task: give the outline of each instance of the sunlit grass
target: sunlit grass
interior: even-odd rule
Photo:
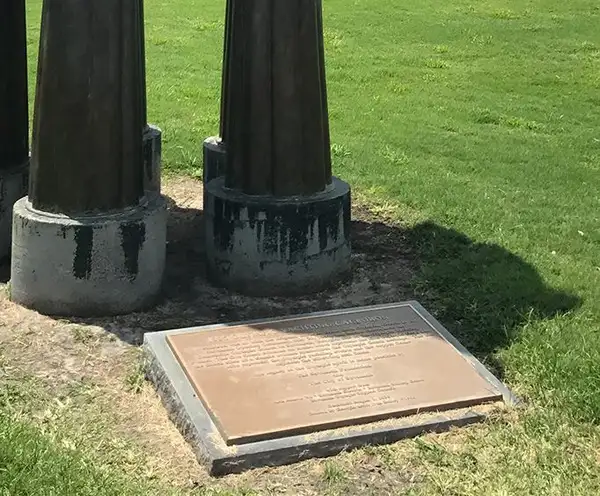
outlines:
[[[390,462],[410,456],[413,469],[426,475],[411,491],[426,494],[504,495],[513,494],[599,494],[600,336],[600,8],[596,0],[509,0],[453,1],[325,0],[325,38],[335,173],[352,183],[361,202],[367,202],[384,218],[403,223],[414,235],[407,240],[421,261],[421,270],[414,283],[416,295],[477,355],[488,361],[532,406],[513,418],[495,420],[464,435],[446,435],[433,445],[431,440],[374,451]],[[146,0],[149,110],[150,120],[164,130],[164,164],[166,173],[198,174],[201,167],[200,150],[203,138],[217,133],[224,3],[201,0]],[[3,436],[11,436],[13,451],[3,450],[10,470],[21,470],[40,450],[27,427],[4,422]],[[34,87],[40,0],[28,1],[31,95]],[[51,457],[57,456],[56,469],[69,476],[65,458],[44,441],[41,485],[56,481]],[[78,470],[81,476],[95,481],[94,471]],[[341,485],[331,468],[324,477]],[[0,467],[0,477],[16,477]]]

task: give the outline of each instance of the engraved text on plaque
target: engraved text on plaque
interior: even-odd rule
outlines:
[[[382,309],[359,309],[334,315],[288,319],[250,326],[227,327],[170,335],[167,340],[227,444],[238,444],[393,418],[421,412],[458,408],[501,399],[501,394],[408,303]]]

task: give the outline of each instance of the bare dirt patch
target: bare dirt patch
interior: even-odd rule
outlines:
[[[363,451],[339,456],[333,460],[304,462],[293,467],[258,470],[213,481],[196,462],[190,449],[170,422],[151,386],[144,382],[139,366],[139,347],[145,332],[220,322],[227,322],[406,300],[411,298],[410,284],[414,265],[401,228],[378,222],[366,207],[355,205],[353,228],[353,277],[340,287],[300,298],[261,298],[238,295],[210,285],[205,278],[203,244],[201,183],[194,179],[179,177],[165,180],[164,191],[169,200],[170,215],[167,269],[163,299],[153,311],[105,319],[62,319],[50,318],[12,304],[8,298],[8,286],[0,287],[0,383],[10,381],[35,385],[19,394],[12,407],[19,408],[48,431],[64,438],[62,442],[79,447],[104,464],[117,465],[144,478],[155,478],[182,487],[252,488],[262,494],[336,494],[341,491],[351,494],[383,494],[414,482],[419,478],[404,469],[399,472],[384,459],[386,450]],[[5,264],[0,270],[0,276],[7,278],[8,270]]]

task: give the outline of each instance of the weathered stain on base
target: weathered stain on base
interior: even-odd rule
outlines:
[[[79,279],[89,279],[92,271],[92,263],[93,243],[94,231],[92,226],[76,226],[74,229],[74,237],[76,245],[73,262],[73,275]]]
[[[106,316],[146,309],[156,301],[161,289],[166,255],[166,207],[164,198],[154,194],[151,199],[131,208],[102,214],[83,214],[77,217],[35,210],[27,198],[17,201],[14,210],[14,237],[11,267],[11,300],[49,315]]]
[[[256,252],[282,260],[289,259],[294,260],[296,254],[302,254],[316,243],[321,251],[326,250],[330,244],[335,245],[349,232],[350,218],[350,207],[347,198],[341,197],[321,203],[318,199],[314,204],[308,203],[301,203],[296,200],[291,200],[289,205],[269,203],[269,199],[265,199],[265,205],[246,205],[215,197],[214,202],[214,212],[211,218],[216,243],[220,250],[229,251],[234,249],[236,234],[242,224],[246,224],[253,232],[253,236],[256,241]]]
[[[130,277],[134,280],[137,276],[139,271],[139,260],[140,252],[146,240],[146,231],[144,223],[134,222],[130,222],[120,226],[121,241],[121,245],[123,249],[125,263],[125,267]]]
[[[246,293],[259,294],[284,294],[310,292],[322,289],[340,280],[350,267],[350,226],[351,214],[350,189],[348,185],[335,178],[331,189],[315,195],[304,197],[278,198],[245,195],[225,188],[223,178],[217,178],[206,186],[205,202],[207,255],[209,274],[216,283]]]

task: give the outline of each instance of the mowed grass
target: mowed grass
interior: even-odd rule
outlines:
[[[411,469],[424,476],[406,490],[411,494],[509,495],[516,494],[583,495],[600,494],[600,31],[600,7],[595,0],[507,0],[453,1],[326,0],[324,7],[329,97],[335,170],[385,219],[399,223],[408,231],[407,241],[421,262],[414,292],[440,320],[526,400],[526,406],[517,413],[453,435],[406,442]],[[164,129],[164,162],[167,173],[201,174],[201,140],[217,132],[224,3],[205,0],[146,0],[149,118]],[[0,469],[0,494],[70,494],[59,490],[62,478],[80,487],[105,475],[92,453],[74,453],[21,423],[2,421],[2,454]],[[32,96],[36,63],[40,0],[28,1]],[[333,461],[327,471],[331,494],[343,493],[348,478]],[[110,468],[111,482],[98,485],[96,494],[113,494],[112,483],[135,488],[118,469]],[[386,465],[405,470],[394,447],[375,451]],[[37,490],[19,475],[23,469],[38,480]]]
[[[44,436],[32,427],[22,422],[11,420],[4,416],[0,416],[0,494],[4,495],[85,496],[100,495],[113,496],[139,496],[151,494],[163,494],[157,490],[125,479],[123,475],[96,468],[91,460],[86,460],[70,446],[59,439]]]

